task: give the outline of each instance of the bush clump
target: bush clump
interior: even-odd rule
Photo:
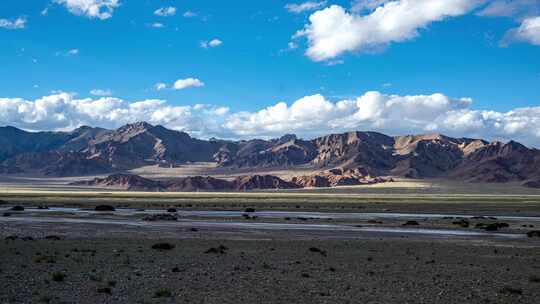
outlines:
[[[95,211],[107,212],[108,211],[114,211],[116,210],[115,207],[114,207],[110,205],[99,205],[95,207]]]
[[[171,250],[175,248],[175,245],[168,243],[157,243],[152,246],[152,249],[159,250]]]
[[[166,289],[158,289],[154,294],[154,298],[168,298],[172,297],[172,292],[170,290]]]
[[[64,273],[58,272],[56,272],[52,274],[52,280],[56,282],[61,282],[65,280],[66,276]]]

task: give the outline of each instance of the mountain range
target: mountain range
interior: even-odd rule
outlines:
[[[513,141],[506,143],[466,138],[454,138],[438,134],[397,136],[389,136],[374,132],[351,132],[329,135],[307,140],[301,139],[294,135],[285,135],[280,138],[268,140],[258,139],[235,141],[213,139],[207,140],[196,139],[184,132],[170,130],[162,126],[153,126],[143,121],[112,130],[84,126],[69,132],[28,132],[12,127],[0,127],[0,174],[14,174],[21,173],[51,176],[78,176],[121,172],[147,165],[158,164],[165,166],[195,162],[215,162],[220,168],[251,170],[266,168],[293,169],[298,168],[309,168],[322,171],[336,169],[354,171],[355,176],[392,176],[412,178],[444,178],[475,182],[509,182],[514,181],[527,182],[540,180],[540,151]],[[296,178],[304,184],[314,183],[309,176]]]

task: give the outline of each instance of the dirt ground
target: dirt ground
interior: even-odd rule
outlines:
[[[530,247],[525,244],[474,243],[459,241],[400,239],[379,239],[336,241],[298,240],[245,240],[161,239],[155,235],[144,238],[92,238],[73,239],[63,237],[59,240],[39,238],[32,240],[15,239],[0,241],[0,303],[536,303],[540,295],[540,247]],[[152,249],[158,242],[173,245],[173,249]]]

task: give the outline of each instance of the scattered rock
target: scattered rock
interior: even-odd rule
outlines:
[[[214,247],[208,249],[203,253],[210,254],[225,254],[228,249],[228,248],[222,245],[221,245],[217,247]]]
[[[109,287],[101,287],[103,288],[98,288],[97,291],[99,293],[112,294],[112,289]]]
[[[468,228],[470,226],[470,222],[469,221],[465,219],[460,219],[462,220],[452,222],[452,224],[457,225],[464,228]]]
[[[506,286],[501,289],[501,293],[505,294],[514,295],[522,295],[523,293],[522,289],[520,288],[516,288],[508,286]]]
[[[160,289],[154,293],[154,298],[168,298],[172,297],[172,292],[167,289]]]
[[[172,270],[173,273],[177,273],[181,271],[180,270],[178,266],[175,266]]]
[[[52,274],[52,280],[56,282],[61,282],[65,280],[66,275],[60,272],[56,272]]]
[[[95,207],[95,211],[107,212],[107,211],[111,212],[109,211],[114,211],[116,210],[113,206],[107,205],[99,205]]]
[[[51,240],[58,241],[62,239],[58,236],[54,235],[49,235],[44,238],[47,240]]]
[[[152,249],[159,250],[171,250],[175,248],[175,245],[168,243],[157,243],[152,246]]]
[[[15,206],[10,209],[12,211],[23,211],[26,209],[22,206]]]
[[[320,249],[316,247],[310,247],[309,250],[310,252],[319,253],[323,256],[327,257],[325,256],[327,256],[325,251]]]
[[[404,226],[416,226],[420,225],[417,221],[411,220],[412,221],[407,221],[407,222],[402,225]]]
[[[13,241],[19,238],[17,237],[19,236],[12,235],[10,236],[8,236],[4,239],[7,241]]]
[[[527,235],[529,238],[536,237],[540,237],[540,230],[532,230],[534,231],[529,231],[527,234]]]
[[[509,224],[505,223],[493,223],[487,224],[483,223],[479,223],[475,225],[475,228],[479,229],[483,229],[487,231],[496,231],[502,228],[506,228],[509,227]]]

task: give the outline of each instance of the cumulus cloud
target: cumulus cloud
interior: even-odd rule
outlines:
[[[180,79],[176,81],[173,85],[173,88],[176,90],[182,90],[187,88],[196,87],[203,87],[205,84],[200,80],[196,78],[187,78],[185,79]]]
[[[174,16],[176,13],[177,9],[174,7],[165,7],[155,10],[154,13],[155,15],[165,17]]]
[[[432,23],[451,17],[459,16],[467,13],[485,1],[483,0],[398,0],[394,1],[362,1],[356,9],[375,8],[364,14],[350,12],[338,5],[333,5],[312,14],[309,18],[309,23],[294,35],[295,38],[306,37],[308,41],[308,48],[305,54],[315,61],[322,61],[332,59],[348,52],[366,51],[383,48],[391,43],[409,40],[419,35],[419,30],[426,27]]]
[[[113,14],[114,10],[120,6],[120,0],[53,0],[53,2],[58,4],[63,5],[73,14],[80,16],[84,16],[90,18],[97,18],[103,20],[111,18]]]
[[[167,88],[167,85],[164,83],[159,82],[161,83],[156,83],[154,86],[154,88],[158,91],[159,91],[163,90]]]
[[[453,136],[463,136],[489,139],[506,140],[514,139],[536,147],[540,147],[540,107],[519,108],[506,112],[473,109],[471,98],[451,98],[439,93],[428,95],[409,95],[405,96],[384,94],[373,90],[355,98],[336,101],[331,101],[319,94],[303,97],[289,104],[283,102],[252,112],[235,112],[226,107],[204,104],[189,106],[173,105],[164,100],[153,99],[131,102],[112,97],[76,99],[74,95],[62,92],[30,101],[20,98],[0,98],[0,125],[11,125],[29,130],[67,130],[83,125],[89,125],[110,128],[116,128],[124,124],[139,121],[147,121],[153,124],[160,124],[172,129],[185,131],[199,137],[208,138],[214,136],[224,138],[233,138],[274,137],[293,132],[305,138],[310,138],[326,134],[356,130],[371,130],[393,135],[432,133],[437,132]]]
[[[15,19],[0,19],[0,28],[2,28],[11,30],[22,29],[26,27],[27,20],[26,17],[19,17]]]
[[[533,17],[524,19],[519,27],[511,30],[507,32],[502,42],[503,46],[511,42],[518,41],[527,42],[536,45],[540,45],[540,16],[536,16],[538,17]]]
[[[353,1],[351,7],[351,11],[356,12],[361,12],[365,10],[370,11],[382,5],[387,2],[391,1],[392,0],[355,0],[357,1]]]
[[[90,91],[90,94],[96,96],[110,96],[112,95],[112,91],[109,89],[104,90],[102,89],[94,89]]]
[[[200,44],[201,47],[206,49],[211,48],[217,47],[223,44],[224,43],[220,40],[216,38],[209,41],[202,41]]]
[[[322,7],[326,4],[326,1],[314,2],[316,1],[308,1],[301,3],[297,4],[291,3],[285,5],[285,9],[290,12],[292,13],[296,13],[297,14],[318,9]]]
[[[485,7],[478,12],[478,15],[483,16],[508,17],[514,17],[519,18],[536,15],[539,13],[540,5],[540,0],[493,0],[488,3]]]
[[[187,11],[183,13],[183,17],[189,18],[196,17],[197,15],[197,13],[187,10],[189,11]]]

